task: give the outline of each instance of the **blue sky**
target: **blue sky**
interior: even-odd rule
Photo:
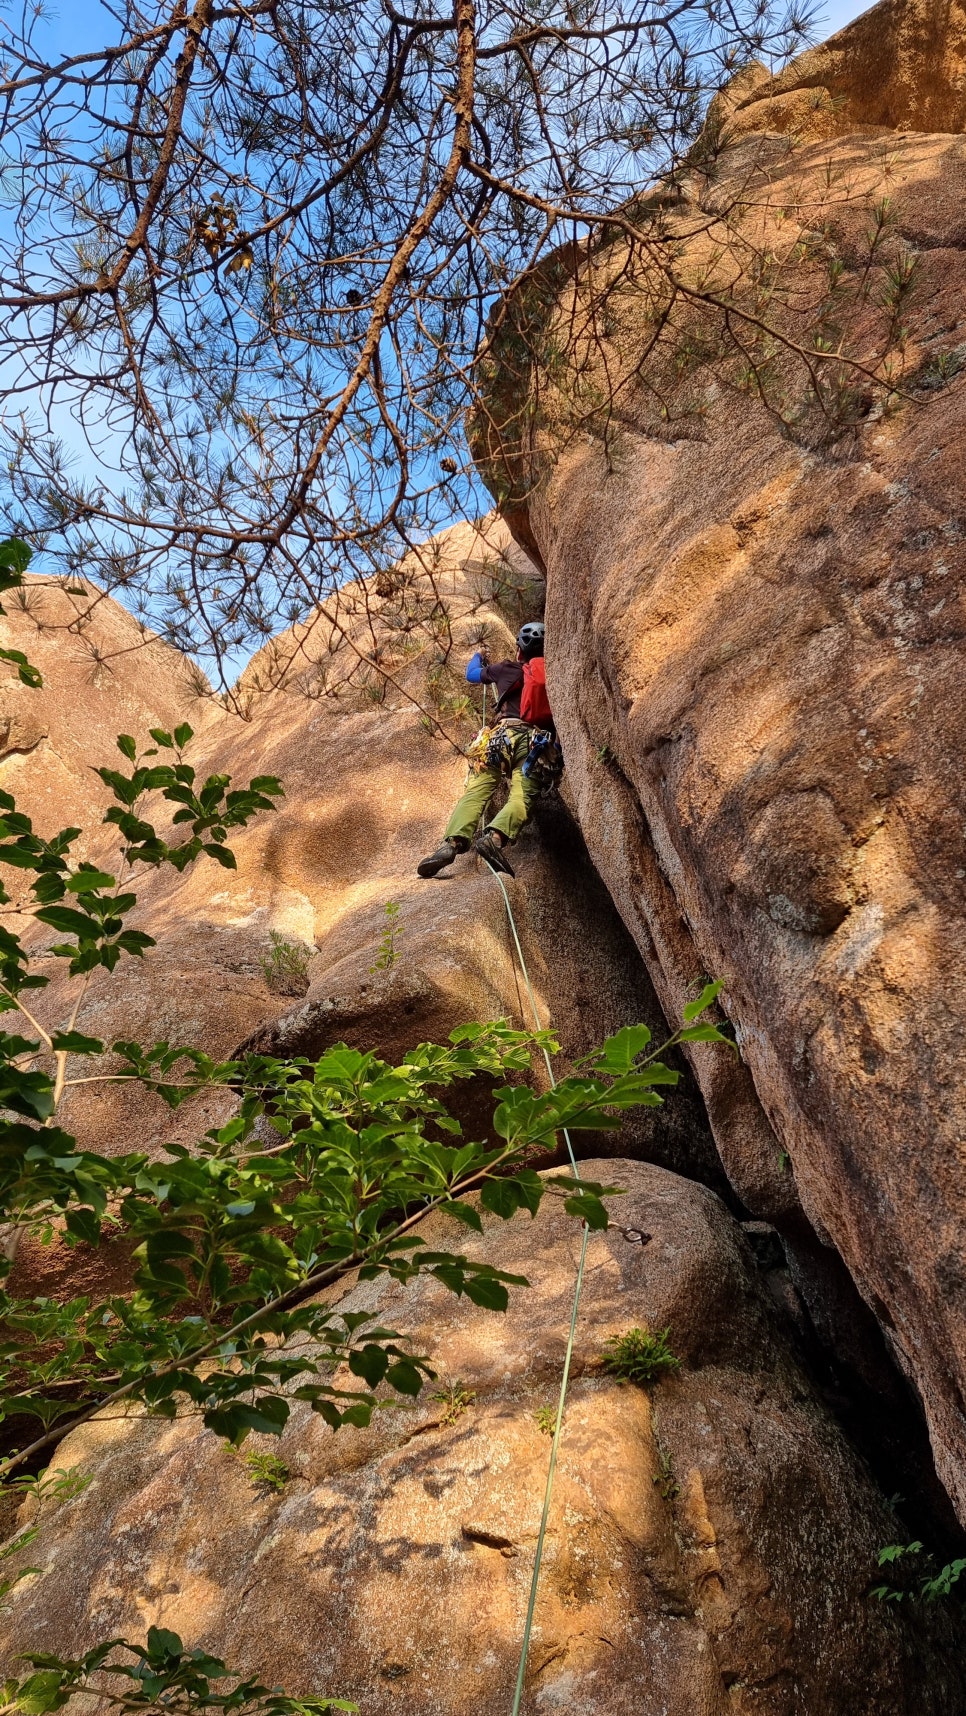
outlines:
[[[869,8],[868,0],[864,0],[857,4],[849,0],[833,0],[832,4],[822,10],[817,36],[821,38],[831,34],[841,28],[848,22]]]
[[[102,32],[101,18],[103,10],[99,0],[73,0],[72,5],[61,0],[44,8],[51,30],[51,39],[67,51],[77,51],[79,46],[90,41],[92,32],[99,36]],[[834,32],[869,7],[870,0],[831,0],[830,4],[821,8],[817,16],[817,40]]]

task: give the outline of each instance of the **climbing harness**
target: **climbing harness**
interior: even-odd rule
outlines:
[[[579,1306],[584,1277],[590,1229],[585,1221],[576,1279],[574,1296],[542,1511],[539,1529],[511,1716],[519,1716],[523,1691],[545,1540],[547,1531],[574,1345]],[[537,1031],[541,1029],[540,1017],[522,949],[507,889],[500,872],[490,868],[501,889],[516,951]],[[579,1182],[580,1176],[569,1132],[562,1128],[574,1177]],[[557,1086],[547,1048],[542,1048],[551,1086]]]
[[[559,744],[548,731],[514,718],[505,718],[491,727],[484,724],[467,747],[467,756],[471,771],[479,775],[493,768],[508,777],[516,767],[520,765],[524,776],[532,780],[542,792],[556,785],[563,771],[563,756]],[[521,765],[517,744],[522,736],[527,740],[528,748]]]

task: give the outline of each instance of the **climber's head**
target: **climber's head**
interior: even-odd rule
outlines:
[[[525,662],[544,655],[545,639],[545,627],[543,622],[525,622],[517,636],[517,642],[519,659]]]

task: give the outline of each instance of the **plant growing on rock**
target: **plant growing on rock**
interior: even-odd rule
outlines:
[[[669,1502],[674,1500],[680,1492],[680,1485],[676,1479],[669,1450],[662,1448],[659,1452],[658,1471],[652,1477],[652,1483],[657,1489],[662,1499]]]
[[[311,951],[302,944],[289,941],[279,931],[272,929],[270,933],[271,951],[260,960],[261,970],[268,987],[278,994],[302,996],[309,987],[308,965]]]
[[[442,1426],[449,1426],[455,1424],[476,1398],[475,1392],[467,1389],[461,1381],[456,1381],[450,1385],[434,1392],[431,1398],[442,1405],[443,1409],[439,1421]]]
[[[386,903],[384,909],[385,925],[381,939],[378,955],[369,972],[373,974],[381,970],[391,970],[394,966],[399,954],[398,942],[404,932],[404,928],[400,921],[400,908],[399,903],[391,900]]]
[[[255,1487],[264,1486],[278,1494],[282,1493],[291,1475],[288,1465],[279,1456],[261,1451],[250,1451],[245,1456],[245,1463],[251,1482]]]
[[[605,1344],[602,1362],[604,1369],[616,1376],[643,1385],[659,1380],[662,1375],[679,1367],[681,1361],[670,1348],[670,1327],[653,1333],[635,1326],[623,1334],[611,1337]]]

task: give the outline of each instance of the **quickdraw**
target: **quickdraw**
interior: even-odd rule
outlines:
[[[558,782],[563,771],[564,761],[560,746],[549,733],[537,728],[533,733],[528,754],[522,766],[522,773],[525,777],[534,779],[542,791],[548,790]]]

